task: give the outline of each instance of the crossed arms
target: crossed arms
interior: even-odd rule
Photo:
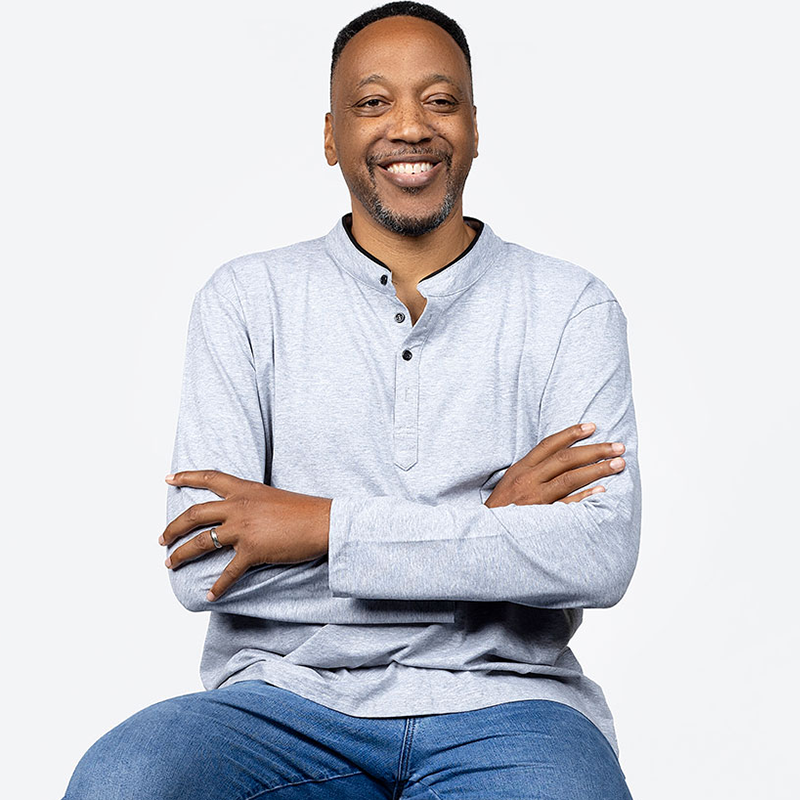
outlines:
[[[454,600],[505,601],[546,608],[609,607],[625,593],[637,561],[641,510],[636,435],[624,314],[615,299],[593,304],[567,321],[540,404],[540,443],[522,459],[509,467],[485,503],[427,505],[394,497],[342,496],[322,499],[265,486],[266,436],[253,359],[243,318],[233,301],[210,289],[196,294],[191,314],[180,410],[172,464],[180,482],[167,490],[167,552],[180,562],[169,574],[179,602],[192,611],[213,610],[280,621],[354,623],[451,621]],[[208,516],[226,493],[252,499],[236,505],[249,507],[251,537],[236,548],[215,549],[208,531],[222,520]],[[611,442],[624,442],[627,460],[622,470],[611,470]],[[591,379],[587,379],[575,354],[590,341]],[[224,427],[216,410],[203,402],[210,394],[225,401]],[[215,601],[205,598],[209,588],[217,587],[227,568],[229,577]],[[591,435],[577,432],[578,421],[591,421],[597,426]],[[196,471],[206,472],[206,481],[192,487]],[[586,436],[594,443],[577,448],[569,445]],[[217,349],[224,339],[224,359]]]

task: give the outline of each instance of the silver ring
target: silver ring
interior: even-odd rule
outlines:
[[[216,528],[210,529],[210,534],[214,544],[215,548],[220,549],[224,546],[219,542],[216,532]]]

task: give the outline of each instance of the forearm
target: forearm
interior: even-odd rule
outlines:
[[[610,607],[621,599],[632,577],[638,554],[640,511],[637,468],[629,463],[626,477],[607,480],[608,491],[573,504],[487,507],[483,504],[430,506],[392,497],[364,498],[349,497],[335,498],[331,507],[330,560],[330,588],[335,597],[386,598],[416,600],[508,601],[541,608]]]
[[[391,600],[368,600],[332,597],[328,585],[328,557],[297,563],[262,564],[249,570],[212,603],[205,596],[235,554],[231,547],[205,553],[202,557],[184,562],[170,572],[171,588],[184,607],[191,611],[214,611],[286,622],[322,624],[362,624],[432,622],[453,622],[453,604],[446,602]],[[170,486],[168,497],[168,518],[173,519],[193,504],[211,501],[216,496],[204,489]],[[180,537],[167,547],[168,555],[212,526],[206,525]]]

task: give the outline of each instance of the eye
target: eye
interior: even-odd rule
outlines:
[[[449,98],[445,97],[434,97],[429,100],[429,102],[440,108],[449,108],[457,106],[459,104],[457,102]]]
[[[367,108],[372,109],[379,108],[379,103],[385,102],[379,98],[371,98],[357,104],[357,107],[362,108]]]

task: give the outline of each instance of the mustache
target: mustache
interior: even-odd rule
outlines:
[[[388,159],[401,159],[407,156],[426,156],[433,157],[445,163],[450,168],[452,159],[450,154],[446,152],[438,150],[419,148],[405,149],[392,152],[371,155],[367,157],[366,162],[370,170],[379,165],[379,163]]]

